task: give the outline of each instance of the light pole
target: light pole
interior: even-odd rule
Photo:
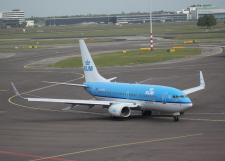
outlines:
[[[149,41],[150,51],[153,51],[154,49],[153,33],[152,24],[152,16],[151,3],[152,5],[151,0],[150,1],[150,8],[149,15],[150,29],[150,34]]]

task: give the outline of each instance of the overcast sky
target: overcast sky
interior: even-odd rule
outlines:
[[[47,16],[61,16],[68,15],[89,14],[100,14],[121,13],[122,11],[126,12],[135,12],[140,11],[142,12],[150,10],[150,0],[0,0],[0,11],[16,9],[20,9],[25,11],[25,17],[38,16],[42,17]],[[153,11],[160,10],[167,10],[171,11],[178,10],[185,8],[193,4],[212,4],[217,6],[221,8],[225,8],[225,0],[151,0],[152,8]]]

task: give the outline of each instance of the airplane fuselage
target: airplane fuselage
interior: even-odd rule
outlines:
[[[171,87],[156,85],[134,84],[125,83],[107,82],[85,82],[87,83],[83,83],[87,86],[86,91],[87,89],[88,93],[94,96],[99,99],[115,101],[122,102],[133,102],[139,104],[141,109],[146,110],[156,110],[166,112],[182,112],[186,110],[191,107],[192,107],[192,103],[190,99],[186,95],[185,96],[181,90]]]

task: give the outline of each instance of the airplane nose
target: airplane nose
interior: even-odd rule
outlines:
[[[189,101],[188,106],[189,108],[193,106],[193,104],[190,98],[188,98],[188,103]]]
[[[192,107],[193,105],[193,104],[190,98],[186,98],[188,99],[188,103],[186,108],[188,109]]]
[[[185,100],[186,103],[182,105],[182,111],[186,111],[187,110],[193,106],[192,102],[190,98],[186,98],[186,102]]]
[[[193,104],[191,103],[189,104],[188,105],[189,108],[193,106]]]
[[[183,112],[191,108],[193,105],[192,103],[189,103],[181,105],[182,109],[181,107],[181,111],[183,111]]]

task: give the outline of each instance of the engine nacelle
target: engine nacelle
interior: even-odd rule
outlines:
[[[131,112],[130,108],[123,104],[114,104],[110,106],[108,110],[111,115],[117,117],[129,117],[131,113]]]

